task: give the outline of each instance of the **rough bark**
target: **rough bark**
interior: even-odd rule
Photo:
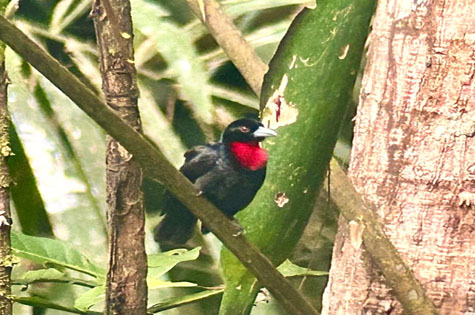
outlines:
[[[10,233],[10,225],[11,221],[10,210],[10,202],[9,191],[10,179],[6,162],[6,158],[11,154],[8,132],[8,126],[9,122],[8,118],[7,101],[7,76],[4,61],[4,46],[0,48],[0,314],[12,314],[12,302],[8,296],[11,294],[10,276],[12,267],[12,262],[10,254],[11,250]]]
[[[147,293],[146,276],[147,266],[144,242],[144,216],[143,197],[141,189],[142,179],[142,171],[129,153],[113,138],[108,136],[106,162],[108,215],[110,260],[107,278],[106,301],[106,314],[146,314]],[[137,104],[138,92],[136,82],[136,71],[134,65],[132,24],[130,14],[130,3],[126,0],[95,0],[92,13],[100,56],[103,87],[107,103],[121,118],[136,130],[141,132],[141,128]]]
[[[474,137],[475,133],[474,68],[475,21],[470,13],[475,11],[475,3],[471,1],[391,1],[380,2],[374,21],[365,75],[363,81],[357,117],[350,172],[354,186],[375,209],[393,243],[424,286],[441,314],[472,314],[475,310],[475,257],[474,214],[473,206],[475,190]],[[350,239],[350,228],[342,219],[334,250],[330,281],[325,293],[323,314],[402,314],[402,309],[365,253],[364,248],[356,249]]]

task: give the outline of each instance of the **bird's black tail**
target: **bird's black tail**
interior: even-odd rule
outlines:
[[[162,251],[167,251],[172,249],[181,248],[193,235],[195,224],[197,220],[195,216],[184,207],[181,205],[169,211],[164,218],[156,227],[154,231],[154,239],[159,245]]]

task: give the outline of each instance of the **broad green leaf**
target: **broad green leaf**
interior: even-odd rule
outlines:
[[[302,267],[292,263],[291,261],[287,259],[278,267],[277,268],[285,277],[304,276],[327,276],[329,272],[325,271],[320,271],[314,270],[307,268]]]
[[[277,266],[289,256],[300,237],[313,209],[318,190],[322,183],[336,142],[340,126],[350,100],[371,18],[375,4],[375,0],[320,0],[316,9],[304,9],[294,20],[272,60],[262,88],[261,103],[263,124],[277,130],[279,136],[264,143],[269,153],[266,182],[250,206],[241,212],[237,216],[245,230],[246,236]],[[249,313],[259,287],[254,276],[244,268],[236,258],[226,250],[221,254],[226,287],[221,306],[221,314],[232,314],[232,310],[243,309],[245,314]]]
[[[93,306],[105,300],[105,286],[99,286],[89,290],[76,299],[74,305],[75,308],[81,311],[86,312]]]
[[[88,280],[76,278],[72,278],[66,274],[54,268],[49,268],[45,269],[31,270],[25,273],[19,278],[13,278],[12,280],[14,284],[27,285],[39,282],[46,282],[67,283],[79,285],[87,287],[92,288],[100,284],[96,281],[92,280]]]
[[[105,275],[105,271],[95,265],[84,255],[77,251],[75,247],[63,241],[50,239],[46,238],[29,236],[18,232],[12,231],[11,235],[12,247],[12,251],[15,256],[27,259],[40,264],[51,264],[64,267],[70,269],[93,276],[97,278],[104,278]]]
[[[148,255],[148,268],[149,266],[148,278],[153,277],[158,277],[164,274],[174,267],[178,263],[197,259],[199,255],[200,247],[197,247],[191,250],[181,249],[177,249],[162,253],[150,255]]]
[[[189,251],[185,249],[177,249],[162,253],[151,255],[148,256],[148,267],[147,282],[150,289],[154,289],[168,287],[189,287],[196,286],[196,283],[186,282],[178,282],[164,281],[159,278],[174,267],[178,263],[197,259],[199,255],[200,246]]]
[[[134,27],[137,29],[156,45],[149,47],[154,50],[158,50],[167,63],[170,71],[180,85],[179,91],[182,98],[186,100],[190,105],[196,117],[208,124],[212,122],[213,112],[210,89],[208,82],[208,74],[204,70],[204,66],[198,55],[189,35],[184,29],[162,18],[163,14],[160,8],[152,3],[141,0],[134,0],[132,3],[132,15],[134,22]],[[145,61],[137,60],[137,65]],[[143,54],[149,56],[152,54]]]

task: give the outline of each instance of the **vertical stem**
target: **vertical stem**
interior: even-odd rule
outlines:
[[[2,43],[0,47],[0,314],[12,314],[12,303],[9,297],[11,293],[10,275],[12,266],[10,252],[10,225],[11,221],[10,212],[10,204],[9,191],[10,179],[6,162],[6,159],[11,153],[8,131],[8,127],[9,123],[7,105],[7,86],[8,82],[4,59],[5,45]]]
[[[107,278],[106,301],[106,314],[138,314],[142,315],[146,313],[147,291],[146,277],[147,267],[144,239],[144,216],[143,197],[141,189],[142,183],[142,172],[131,156],[114,138],[108,137],[106,157],[107,194],[110,258]],[[136,130],[141,132],[141,127],[137,103],[138,92],[136,82],[136,70],[134,66],[132,25],[130,13],[130,4],[128,0],[95,0],[92,9],[100,58],[103,88],[107,103],[121,118]]]

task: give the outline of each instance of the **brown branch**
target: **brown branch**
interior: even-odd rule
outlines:
[[[147,286],[146,282],[147,266],[144,239],[144,226],[145,220],[142,190],[142,170],[132,158],[132,155],[123,148],[119,142],[109,136],[107,140],[106,163],[106,170],[108,217],[109,261],[106,288],[106,314],[145,314],[147,305]],[[142,133],[137,104],[137,97],[136,72],[133,62],[134,55],[133,46],[132,25],[130,13],[130,4],[128,0],[96,0],[93,5],[92,14],[94,21],[99,52],[103,87],[108,106],[130,126],[138,132]]]
[[[254,50],[244,38],[239,30],[228,16],[222,12],[218,3],[213,0],[203,0],[204,6],[202,13],[197,0],[186,0],[190,7],[206,26],[211,34],[230,59],[238,69],[253,91],[259,96],[264,76],[268,69],[268,67],[258,56]]]
[[[161,182],[216,235],[231,252],[239,259],[274,296],[282,304],[289,314],[302,315],[317,314],[313,308],[283,276],[276,270],[271,262],[252,244],[245,238],[240,227],[233,223],[220,211],[198,193],[190,182],[168,162],[160,151],[140,134],[112,112],[96,95],[66,69],[7,20],[0,16],[0,39],[8,45],[61,90],[110,135],[121,143],[129,152],[133,154],[134,160],[140,164],[148,176]]]
[[[11,216],[10,211],[10,201],[9,192],[10,178],[7,166],[6,159],[11,153],[10,143],[8,134],[9,124],[7,88],[8,80],[4,62],[5,56],[5,45],[0,43],[0,314],[8,315],[12,313],[12,302],[9,297],[11,293],[11,281],[10,277],[12,266],[11,252],[10,229]]]
[[[364,246],[368,253],[379,268],[384,276],[387,283],[392,289],[394,294],[403,307],[406,314],[437,314],[437,310],[432,302],[427,296],[423,287],[417,280],[411,270],[405,263],[399,255],[396,249],[384,232],[382,227],[373,211],[366,206],[359,195],[356,191],[335,159],[330,162],[331,170],[331,176],[330,185],[332,198],[341,211],[346,220],[353,221],[361,226],[364,230],[362,236]]]
[[[349,221],[354,220],[361,223],[366,227],[363,232],[363,241],[366,249],[378,266],[385,277],[395,296],[401,303],[408,314],[437,314],[435,306],[427,296],[424,289],[414,276],[412,272],[399,255],[395,247],[384,233],[382,226],[375,217],[371,209],[367,208],[359,195],[355,190],[338,163],[333,159],[331,163],[332,174],[331,181],[331,193],[343,216]],[[241,69],[239,64],[235,64],[248,82],[262,82],[265,71],[247,71],[247,69],[260,69],[262,61],[256,54],[249,51],[254,49],[249,45],[237,44],[246,40],[235,38],[221,47],[231,60],[244,60],[246,66]],[[228,36],[226,29],[232,28],[228,24],[233,22],[223,14],[215,0],[204,0],[206,17],[205,24],[211,33],[220,44],[218,39]],[[198,17],[203,20],[197,0],[186,0]],[[242,36],[237,32],[233,32],[233,36]]]

